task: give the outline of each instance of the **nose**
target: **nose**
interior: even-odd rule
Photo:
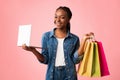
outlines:
[[[56,22],[60,22],[60,18],[58,18],[57,17]]]

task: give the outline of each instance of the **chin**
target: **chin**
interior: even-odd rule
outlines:
[[[56,28],[62,28],[62,26],[56,25]]]

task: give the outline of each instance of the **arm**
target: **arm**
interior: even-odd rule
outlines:
[[[81,41],[81,42],[80,46],[78,50],[78,54],[79,56],[83,54],[84,52],[84,48],[86,41],[86,40],[90,39],[93,34],[94,36],[94,33],[92,32],[88,33],[90,34],[85,34]]]
[[[78,54],[79,56],[83,54],[84,52],[84,48],[86,40],[86,39],[83,38],[81,41],[80,46],[78,50]]]
[[[39,61],[44,62],[44,56],[40,53],[33,47],[29,47],[24,44],[22,46],[23,49],[31,52],[36,56]]]

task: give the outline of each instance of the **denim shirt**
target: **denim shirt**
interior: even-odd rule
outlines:
[[[64,50],[64,55],[65,59],[67,78],[65,79],[70,80],[77,80],[77,76],[75,64],[79,63],[83,56],[84,55],[78,56],[77,48],[78,50],[79,45],[80,41],[79,43],[79,38],[77,36],[73,34],[68,31],[67,36],[65,38],[63,46]],[[42,46],[44,49],[43,48],[41,54],[43,55],[45,59],[44,58],[44,62],[40,62],[48,65],[47,70],[46,76],[46,80],[53,80],[53,75],[55,67],[55,62],[57,49],[57,45],[58,43],[56,38],[54,34],[54,30],[56,30],[54,29],[51,31],[47,32],[43,34],[42,39]]]

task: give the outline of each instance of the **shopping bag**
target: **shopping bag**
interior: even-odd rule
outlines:
[[[93,77],[100,77],[101,74],[100,69],[100,65],[98,52],[98,48],[97,43],[93,42],[88,42],[87,46],[86,47],[84,55],[83,60],[81,63],[79,68],[78,69],[78,74],[82,76]]]
[[[92,70],[92,74],[91,77],[100,77],[101,76],[100,63],[99,57],[98,46],[96,42],[93,42],[94,45],[93,58]]]
[[[86,42],[86,44],[85,44],[85,53],[84,53],[84,56],[82,61],[81,64],[79,64],[81,66],[78,68],[78,74],[83,75],[86,71],[87,70],[87,66],[88,66],[88,61],[90,61],[89,58],[90,58],[90,55],[91,55],[92,58],[92,54],[89,54],[90,53],[91,43],[90,42]],[[91,75],[90,73],[89,75]],[[92,62],[92,61],[91,61]],[[92,64],[92,63],[91,64]]]
[[[80,66],[78,70],[78,74],[85,76],[89,76],[90,77],[91,76],[92,66],[93,52],[93,44],[91,42],[87,42],[86,45],[84,56],[83,61],[82,61]]]
[[[97,42],[98,46],[99,56],[100,62],[101,72],[101,76],[103,76],[110,75],[110,74],[107,63],[104,51],[103,47],[101,42]]]

